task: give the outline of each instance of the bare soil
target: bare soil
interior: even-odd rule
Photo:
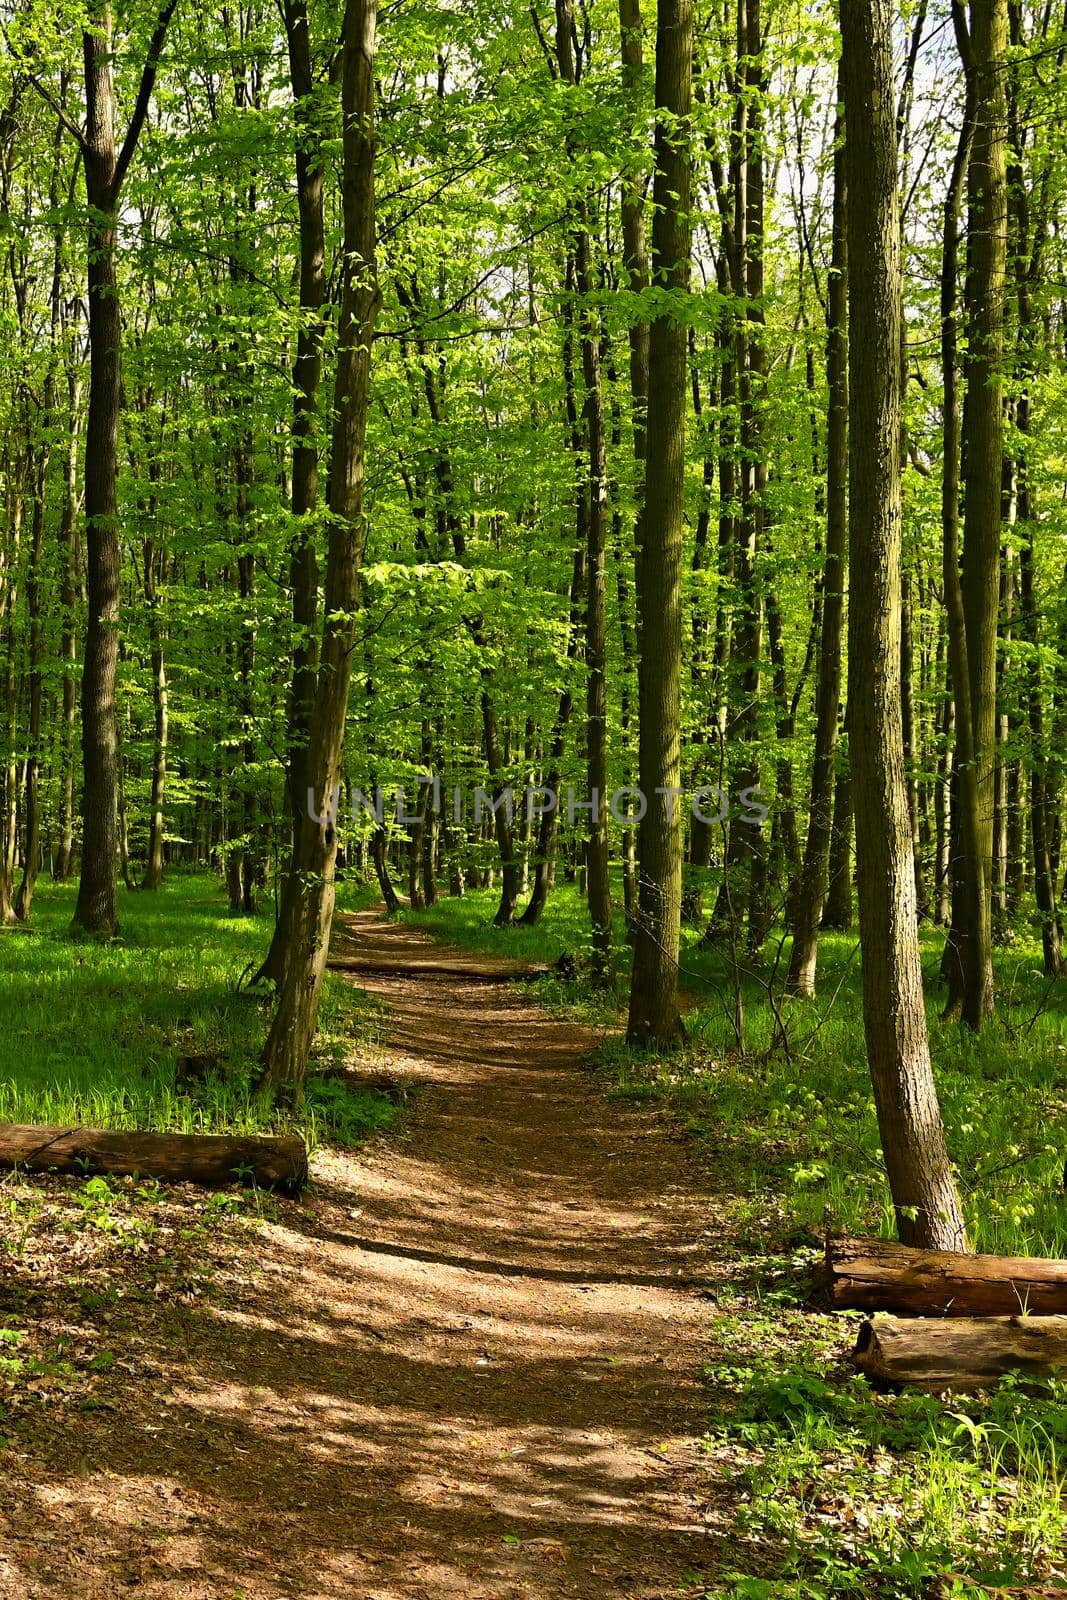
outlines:
[[[88,1348],[119,1351],[115,1369],[80,1388],[77,1372],[21,1412],[0,1463],[0,1596],[93,1600],[129,1592],[159,1600],[283,1600],[549,1600],[674,1599],[708,1560],[695,1460],[705,1407],[701,1386],[708,1308],[703,1186],[682,1136],[662,1114],[606,1098],[588,1065],[596,1037],[539,1009],[519,974],[503,964],[447,950],[367,912],[338,927],[335,962],[387,1005],[386,1044],[359,1064],[419,1086],[402,1133],[354,1156],[320,1153],[306,1203],[279,1202],[264,1226],[199,1236],[187,1275],[132,1256],[126,1291],[86,1310],[56,1302],[70,1274],[61,1275],[39,1313]]]

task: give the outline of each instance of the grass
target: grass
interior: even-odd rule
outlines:
[[[828,1600],[832,1597],[983,1600],[1013,1587],[1052,1582],[1067,1591],[1067,1382],[1019,1386],[1007,1379],[984,1396],[880,1395],[854,1374],[848,1359],[856,1321],[805,1309],[810,1267],[825,1230],[893,1233],[863,1038],[861,975],[855,937],[827,935],[820,944],[819,999],[814,1005],[779,1000],[789,947],[769,945],[768,965],[737,974],[744,1011],[744,1050],[737,1047],[735,977],[723,951],[702,947],[690,929],[682,955],[689,1047],[670,1058],[628,1051],[617,1027],[600,1054],[609,1093],[668,1105],[690,1131],[707,1170],[709,1251],[724,1271],[711,1331],[704,1478],[710,1571],[690,1574],[683,1592],[695,1600]],[[980,1038],[938,1022],[940,935],[925,929],[922,938],[933,1054],[947,1132],[974,1244],[980,1251],[1067,1256],[1067,983],[1050,988],[1041,975],[1038,945],[1026,937],[998,954],[999,1015]],[[462,947],[547,962],[588,947],[588,911],[573,885],[558,886],[537,929],[492,930],[495,895],[477,892],[410,919]],[[551,1003],[591,1009],[587,979],[547,983]],[[627,951],[619,928],[621,982],[612,1006],[599,1002],[603,1016],[621,1025]]]
[[[0,928],[0,1121],[62,1123],[162,1131],[253,1133],[296,1128],[314,1146],[324,1142],[351,1145],[395,1120],[396,1108],[382,1094],[349,1088],[329,1072],[343,1063],[357,1038],[367,1040],[377,1029],[377,1013],[369,999],[339,977],[326,975],[315,1060],[305,1105],[294,1116],[267,1110],[249,1090],[269,1021],[269,1002],[237,990],[241,979],[265,953],[272,926],[270,909],[254,918],[230,914],[216,877],[172,874],[156,894],[120,890],[120,936],[105,946],[72,939],[68,931],[74,904],[75,887],[43,881],[37,889],[32,926]],[[195,1065],[194,1075],[182,1071],[182,1062]]]

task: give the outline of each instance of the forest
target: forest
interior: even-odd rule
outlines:
[[[1067,7],[1058,0],[270,0],[2,0],[0,38],[0,1102],[0,1595],[289,1598],[779,1600],[1060,1594],[1067,1587],[1067,319]]]

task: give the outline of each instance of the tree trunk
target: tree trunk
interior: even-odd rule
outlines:
[[[628,1029],[630,1043],[670,1047],[683,1033],[677,998],[682,886],[682,809],[680,801],[681,582],[687,389],[687,337],[681,305],[661,306],[650,328],[646,487],[637,567],[639,707],[639,775],[646,808],[638,829],[639,893]],[[653,190],[652,281],[679,301],[689,292],[691,156],[688,124],[691,102],[693,15],[691,0],[659,0],[657,11],[655,176]]]
[[[865,202],[848,207],[849,323],[864,334],[850,343],[849,550],[851,581],[849,629],[849,711],[863,968],[864,1017],[868,1056],[887,1175],[902,1241],[930,1247],[959,1248],[965,1243],[962,1213],[948,1156],[929,1053],[917,931],[917,905],[904,767],[900,701],[901,518],[901,362],[902,289],[892,43],[894,8],[890,0],[858,0],[842,9],[842,81],[846,123],[847,192]]]
[[[1009,120],[1012,152],[1009,197],[1018,325],[1018,362],[1023,379],[1016,403],[1015,427],[1021,445],[1017,467],[1017,525],[1020,535],[1020,591],[1021,631],[1031,651],[1026,672],[1026,708],[1030,745],[1029,778],[1029,810],[1035,897],[1041,924],[1044,975],[1052,979],[1062,975],[1064,967],[1057,889],[1052,853],[1053,786],[1049,781],[1049,753],[1046,740],[1040,647],[1041,643],[1040,614],[1035,595],[1036,523],[1029,467],[1028,442],[1031,430],[1031,382],[1035,364],[1031,287],[1040,270],[1042,253],[1034,234],[1022,157],[1023,143],[1019,120],[1014,76],[1009,79]],[[1015,815],[1014,796],[1009,794],[1008,802]],[[1045,219],[1037,219],[1042,238]]]
[[[15,903],[16,916],[24,922],[30,919],[33,897],[41,862],[41,778],[43,681],[45,654],[45,634],[42,601],[42,569],[44,561],[45,512],[52,447],[52,431],[56,423],[56,382],[62,307],[63,231],[57,228],[54,238],[50,306],[50,344],[45,378],[41,421],[43,426],[37,456],[33,486],[34,499],[27,595],[30,628],[28,674],[28,744],[25,784],[25,846],[22,878]],[[49,198],[50,209],[54,212],[59,200],[59,174],[63,133],[61,122],[56,130]]]
[[[852,874],[853,809],[852,798],[852,778],[850,760],[842,762],[839,750],[834,785],[833,818],[829,854],[829,873],[826,900],[820,926],[823,931],[846,932],[851,929],[853,918]],[[847,733],[849,720],[847,703],[841,721],[841,729]]]
[[[944,1014],[978,1031],[994,1009],[991,908],[995,764],[996,672],[1003,443],[1002,386],[1007,223],[1005,61],[1008,38],[1007,0],[977,0],[972,6],[969,39],[960,9],[956,12],[957,34],[967,76],[969,105],[973,105],[973,132],[967,165],[968,231],[965,289],[966,352],[964,362],[966,385],[961,442],[964,513],[964,538],[958,602],[949,593],[949,552],[946,547],[946,598],[954,634],[959,635],[961,610],[965,656],[958,638],[952,667],[956,699],[960,812],[960,855],[955,867],[962,891],[954,900],[954,959],[949,962],[949,994]]]
[[[30,918],[33,896],[40,866],[41,846],[41,805],[40,782],[44,653],[44,626],[41,591],[49,446],[43,443],[34,475],[27,594],[27,604],[30,626],[28,676],[28,746],[25,771],[24,806],[25,819],[23,873],[14,904],[16,918],[27,923]],[[46,428],[51,422],[51,401],[46,399]]]
[[[534,882],[528,903],[519,920],[522,926],[534,926],[541,920],[550,891],[555,883],[559,817],[558,800],[561,783],[561,765],[564,753],[567,729],[573,709],[573,695],[568,683],[561,691],[549,755],[549,762],[544,785],[545,795],[538,820]],[[581,541],[575,546],[570,592],[568,636],[566,650],[567,666],[576,658],[579,633],[579,613],[584,586],[587,543]],[[548,805],[548,794],[556,796],[556,803]]]
[[[59,751],[60,767],[59,842],[53,874],[57,881],[65,881],[71,874],[73,863],[74,804],[74,773],[76,757],[76,719],[77,697],[76,675],[77,647],[76,609],[79,587],[76,566],[76,479],[78,448],[78,386],[76,377],[71,372],[68,377],[70,444],[65,453],[63,502],[59,522],[59,538],[61,634],[60,654],[63,670]]]
[[[375,269],[374,169],[375,159],[374,86],[376,0],[346,0],[342,43],[343,243],[340,320],[334,394],[330,486],[330,521],[321,649],[308,747],[308,788],[315,795],[315,817],[303,810],[296,856],[303,892],[290,898],[285,917],[284,956],[276,1013],[265,1045],[259,1086],[265,1093],[301,1100],[315,1028],[332,922],[337,841],[336,813],[355,632],[363,538],[364,460],[374,322],[380,302]]]
[[[10,529],[2,613],[5,626],[3,666],[2,712],[6,751],[3,773],[3,808],[0,814],[0,924],[14,919],[14,878],[18,839],[18,765],[16,756],[18,731],[17,666],[18,637],[16,623],[18,595],[18,563],[22,531],[23,505],[22,487],[17,468],[13,463],[10,469],[16,482],[9,494],[7,509]]]
[[[112,24],[109,0],[98,0],[83,36],[85,72],[86,124],[81,146],[90,219],[88,228],[89,394],[86,428],[85,508],[87,531],[87,628],[82,680],[83,824],[81,871],[73,927],[106,939],[117,932],[116,870],[118,775],[115,693],[119,628],[121,563],[117,503],[118,435],[122,403],[121,366],[121,306],[116,263],[117,216],[122,185],[143,127],[175,0],[165,0],[150,41],[131,118],[121,149],[116,143]]]
[[[586,631],[587,710],[586,739],[588,801],[591,807],[586,847],[587,886],[592,933],[592,976],[595,986],[606,987],[612,978],[612,911],[609,876],[608,795],[606,546],[607,542],[607,443],[601,375],[600,334],[593,297],[592,243],[587,223],[587,205],[583,199],[576,208],[574,234],[575,280],[579,304],[579,321],[584,397],[585,446],[589,467],[580,491],[587,500],[586,523],[587,542]],[[575,89],[578,83],[578,65],[573,47],[574,15],[572,0],[556,0],[556,55],[561,81]],[[568,140],[571,162],[577,164],[579,154]]]
[[[301,315],[292,377],[293,395],[291,496],[292,532],[289,555],[293,637],[287,735],[288,741],[287,788],[293,837],[282,889],[282,901],[301,895],[301,884],[295,858],[303,814],[308,805],[307,750],[315,688],[316,658],[315,630],[319,581],[316,514],[318,503],[318,397],[321,380],[326,288],[323,160],[306,0],[286,0],[283,9],[296,126],[295,163],[299,228],[299,292]],[[266,957],[256,978],[277,981],[281,973],[285,915],[280,911]]]
[[[155,539],[145,538],[143,553],[144,570],[143,577],[148,624],[153,696],[154,729],[148,851],[146,866],[141,885],[142,889],[153,891],[161,888],[164,865],[165,802],[169,724],[169,703],[163,625],[158,584],[161,562]]]
[[[73,926],[107,939],[117,932],[116,869],[118,777],[115,692],[120,600],[120,560],[116,490],[121,389],[120,357],[121,309],[115,259],[116,242],[115,145],[110,16],[106,8],[99,14],[96,27],[85,35],[87,118],[87,144],[84,154],[87,197],[90,208],[88,270],[90,379],[86,431],[85,497],[88,613],[81,693],[83,777],[83,828],[81,868]]]
[[[828,888],[838,721],[841,692],[847,517],[848,425],[846,185],[842,127],[839,118],[835,137],[833,232],[833,249],[827,292],[827,370],[828,398],[826,451],[826,541],[822,624],[816,692],[816,727],[807,834],[802,868],[793,902],[793,941],[786,983],[787,992],[803,998],[814,998],[819,929]]]
[[[400,909],[401,903],[393,886],[389,871],[386,849],[387,839],[384,827],[378,827],[371,837],[371,856],[379,886],[388,915],[394,914]]]

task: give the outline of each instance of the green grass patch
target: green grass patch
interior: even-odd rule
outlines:
[[[498,890],[469,890],[462,896],[441,898],[434,907],[415,913],[404,907],[397,914],[401,920],[461,949],[551,968],[565,955],[575,959],[577,966],[573,977],[563,978],[551,973],[533,983],[531,992],[551,1010],[567,1010],[589,1024],[607,1026],[617,1022],[624,999],[632,952],[626,944],[626,923],[620,909],[615,914],[616,980],[611,993],[594,991],[587,972],[591,943],[588,906],[574,884],[559,883],[550,896],[541,921],[531,928],[518,924],[502,930],[491,925],[500,899]],[[617,885],[616,904],[621,903],[621,885]]]
[[[318,1037],[305,1106],[292,1115],[269,1110],[249,1091],[270,1019],[271,1001],[239,990],[240,980],[263,958],[272,930],[271,910],[253,918],[231,914],[216,877],[174,873],[157,893],[120,891],[120,934],[106,945],[70,937],[75,887],[42,881],[35,896],[33,925],[0,928],[0,1120],[186,1132],[241,1133],[299,1130],[310,1143],[353,1144],[392,1123],[398,1112],[390,1101],[373,1091],[351,1088],[335,1075],[359,1040],[372,1040],[379,1026],[377,1005],[342,977],[326,974]]]

